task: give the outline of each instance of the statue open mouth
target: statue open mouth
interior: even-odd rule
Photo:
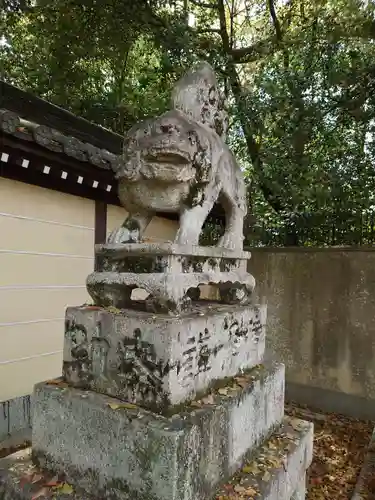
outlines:
[[[157,151],[148,152],[144,159],[146,162],[164,164],[169,164],[177,166],[178,165],[186,165],[191,162],[190,155],[186,152],[180,151],[174,150],[176,151],[167,151],[163,150]]]

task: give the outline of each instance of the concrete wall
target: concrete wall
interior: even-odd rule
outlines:
[[[286,363],[286,376],[290,396],[308,403],[334,411],[342,411],[349,414],[364,414],[375,417],[375,249],[252,249],[252,259],[249,269],[257,280],[256,293],[260,301],[268,303],[268,352]]]

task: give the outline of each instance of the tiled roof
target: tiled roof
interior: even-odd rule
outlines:
[[[84,142],[76,138],[62,133],[54,128],[36,123],[22,118],[12,111],[4,109],[0,109],[0,130],[6,133],[26,141],[32,141],[49,150],[56,153],[62,153],[77,160],[89,163],[103,169],[111,170],[120,157],[112,153],[105,149],[101,149],[87,142]]]

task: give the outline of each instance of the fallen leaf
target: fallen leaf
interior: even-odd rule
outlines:
[[[268,472],[270,471],[266,471],[262,478],[262,481],[267,482],[271,479],[271,474]]]
[[[67,386],[68,384],[62,380],[57,379],[47,380],[46,384],[50,385],[63,386]]]
[[[123,409],[136,409],[138,408],[137,405],[130,403],[122,403],[116,404],[118,403],[109,403],[108,405],[112,410]]]
[[[200,408],[202,403],[199,401],[192,401],[190,404],[190,406],[199,408],[199,406]]]
[[[308,473],[308,491],[306,495],[306,500],[340,499],[352,498],[354,486],[361,468],[366,450],[373,428],[373,422],[359,420],[332,413],[325,413],[316,409],[312,409],[289,403],[286,407],[286,414],[290,417],[314,422],[314,450],[313,461]],[[298,441],[298,435],[293,432],[287,432],[285,437],[291,444]],[[291,426],[298,432],[306,428],[306,424],[300,421]],[[362,498],[368,498],[364,494]]]
[[[44,487],[43,487],[36,493],[32,496],[31,500],[36,500],[44,496],[45,498],[49,493],[49,492],[48,488]]]
[[[278,449],[278,448],[277,444],[271,441],[270,440],[267,444],[267,447],[272,450],[274,450]]]
[[[43,476],[42,475],[37,473],[38,474],[34,474],[32,477],[31,483],[34,484],[42,480],[43,478]]]
[[[270,465],[274,468],[278,469],[279,468],[282,466],[282,459],[280,458],[268,458],[268,461]]]
[[[110,306],[106,308],[108,312],[113,313],[111,314],[116,314],[121,313],[121,310],[113,306]]]
[[[246,474],[258,474],[260,471],[257,465],[255,463],[253,464],[244,466],[242,469],[242,472]]]
[[[69,495],[73,494],[74,491],[72,486],[67,483],[63,483],[57,487],[56,490],[57,490],[62,494]]]
[[[46,482],[44,486],[51,487],[55,487],[59,485],[60,483],[59,479],[58,481],[58,476],[55,476],[47,482]]]
[[[227,491],[229,492],[233,491],[234,488],[232,484],[226,484],[222,487]]]
[[[258,491],[251,487],[247,487],[244,492],[245,495],[248,495],[252,497],[256,495],[257,495]]]
[[[205,404],[211,405],[215,403],[214,398],[212,394],[209,394],[208,396],[202,399],[202,402]]]
[[[233,488],[236,493],[244,493],[246,490],[246,488],[241,485],[235,485],[234,488]]]
[[[222,395],[227,395],[228,393],[228,389],[226,388],[220,388],[218,391],[219,394]]]

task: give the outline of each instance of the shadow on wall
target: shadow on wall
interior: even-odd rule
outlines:
[[[268,303],[267,338],[267,352],[285,362],[289,396],[307,404],[311,404],[329,411],[341,411],[348,414],[375,418],[375,249],[338,249],[254,248],[249,270],[254,275],[257,282],[255,293],[259,301]]]

